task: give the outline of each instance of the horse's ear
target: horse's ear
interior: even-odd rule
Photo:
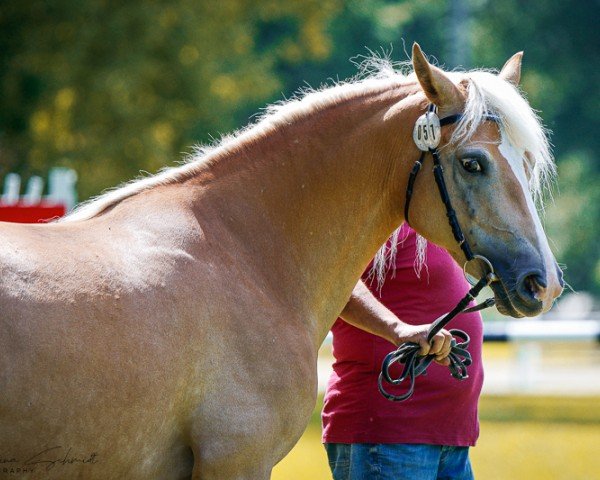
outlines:
[[[513,55],[505,64],[499,74],[499,77],[507,81],[515,86],[519,85],[521,73],[521,66],[523,53],[522,51]]]
[[[453,110],[461,108],[463,101],[462,95],[456,86],[442,70],[430,64],[425,57],[419,45],[415,41],[412,51],[412,62],[415,74],[425,94],[430,101],[441,109]]]

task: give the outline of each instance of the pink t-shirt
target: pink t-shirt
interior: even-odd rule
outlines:
[[[377,381],[382,362],[386,354],[395,349],[394,345],[385,340],[354,327],[338,319],[332,328],[334,363],[326,394],[322,416],[323,426],[323,443],[411,443],[456,446],[473,446],[478,438],[479,430],[477,407],[483,380],[481,350],[483,330],[480,313],[460,314],[450,322],[447,328],[458,328],[468,333],[472,339],[469,348],[474,363],[468,367],[468,378],[462,381],[451,377],[449,369],[435,363],[431,364],[426,375],[417,377],[413,396],[405,402],[392,402],[383,397],[378,390]],[[453,308],[469,289],[461,269],[443,249],[432,244],[427,245],[427,261],[419,279],[414,270],[416,239],[414,231],[405,225],[401,231],[397,255],[395,276],[389,273],[380,293],[374,284],[369,287],[377,297],[404,322],[412,324],[430,323]],[[397,391],[392,387],[386,390],[397,393],[405,391],[406,385],[401,385]]]

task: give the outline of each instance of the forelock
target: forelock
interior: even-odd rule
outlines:
[[[507,137],[508,141],[518,149],[527,152],[528,159],[532,164],[532,173],[530,183],[531,192],[536,200],[540,200],[544,190],[549,190],[556,173],[555,166],[551,152],[547,129],[543,126],[539,117],[529,104],[520,90],[491,72],[477,70],[469,72],[453,73],[448,74],[456,83],[467,81],[467,96],[462,120],[458,123],[452,137],[451,142],[458,144],[462,144],[469,140],[484,120],[485,115],[492,113],[497,116],[500,129]]]

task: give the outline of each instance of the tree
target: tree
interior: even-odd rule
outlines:
[[[284,88],[273,66],[280,61],[291,63],[328,56],[331,42],[323,31],[337,7],[337,0],[290,2],[275,0],[257,2],[240,0],[182,1],[175,3],[162,0],[120,2],[108,0],[92,0],[84,2],[35,0],[28,2],[11,1],[3,5],[0,27],[3,33],[0,42],[1,93],[3,101],[0,117],[0,153],[4,172],[37,173],[57,163],[80,171],[80,192],[84,198],[137,175],[140,170],[154,171],[181,159],[181,152],[211,133],[216,136],[237,126],[236,112],[248,105],[261,104]],[[276,23],[286,25],[286,36],[276,41],[271,40],[269,26]]]

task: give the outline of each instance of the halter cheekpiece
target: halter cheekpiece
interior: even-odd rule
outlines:
[[[424,162],[426,153],[430,152],[433,158],[433,168],[434,176],[442,201],[445,206],[450,225],[455,239],[464,253],[467,261],[474,260],[474,255],[463,233],[457,218],[456,213],[452,206],[445,182],[438,148],[441,138],[441,127],[459,122],[464,118],[462,114],[451,115],[440,120],[437,114],[437,108],[434,104],[430,104],[426,112],[417,119],[413,132],[413,140],[421,152],[419,159],[415,163],[410,173],[407,186],[404,212],[405,220],[409,225],[409,208],[412,197],[415,180]],[[483,120],[498,122],[500,118],[491,114],[485,114]]]
[[[451,321],[457,314],[478,311],[495,305],[494,298],[489,298],[479,305],[468,308],[468,304],[473,301],[482,289],[497,279],[491,262],[483,256],[474,254],[462,231],[455,211],[452,206],[445,182],[438,147],[441,140],[441,127],[459,122],[464,118],[462,114],[453,115],[439,119],[436,105],[430,104],[426,112],[417,119],[413,132],[413,139],[421,154],[410,172],[407,186],[404,212],[405,220],[409,224],[409,208],[416,178],[422,167],[428,152],[432,155],[434,176],[441,199],[446,209],[446,213],[454,237],[466,257],[463,269],[472,288],[452,311],[434,321],[429,329],[427,338],[428,342]],[[391,401],[403,401],[413,395],[416,377],[424,373],[434,359],[435,355],[419,356],[420,345],[411,341],[403,344],[385,357],[378,381],[379,391]],[[449,368],[452,376],[460,380],[467,378],[467,368],[472,362],[471,356],[467,349],[470,339],[464,331],[453,329],[449,331],[453,336],[451,347]],[[466,274],[467,264],[472,261],[481,261],[489,272],[478,281],[472,282]],[[409,387],[405,394],[397,395],[391,394],[384,389],[383,382],[396,386],[407,378],[411,381]],[[405,364],[400,376],[396,378],[391,377],[389,370],[393,363]],[[492,114],[485,114],[482,120],[499,122],[499,118]]]

